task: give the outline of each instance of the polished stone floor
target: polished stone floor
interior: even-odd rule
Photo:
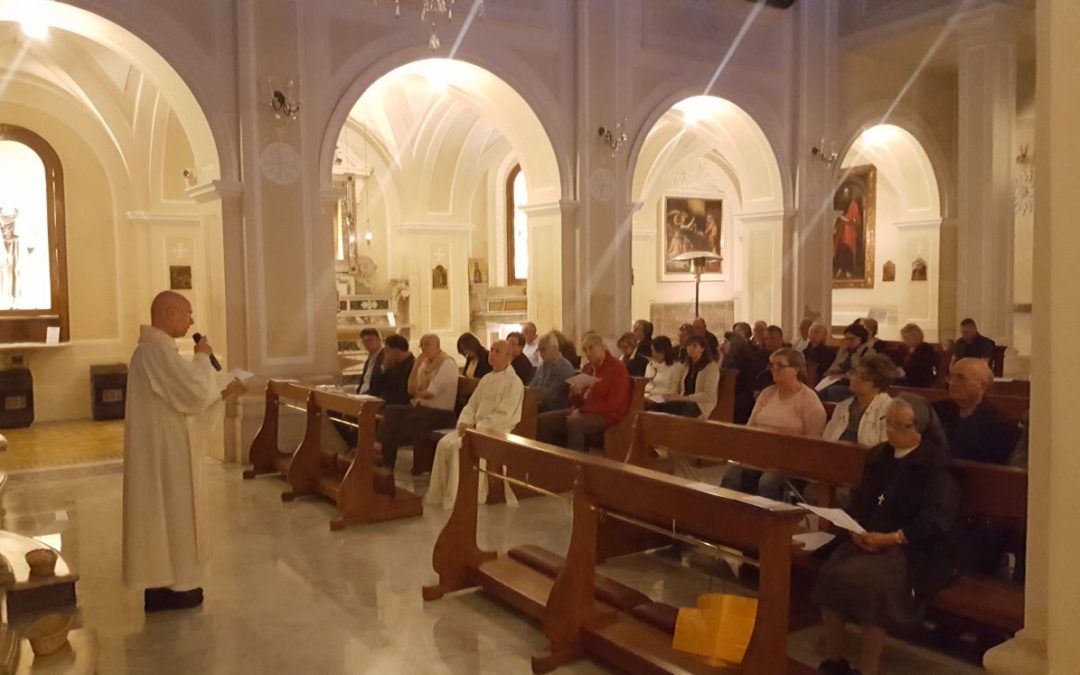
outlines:
[[[437,510],[419,518],[329,532],[330,504],[314,499],[284,504],[278,499],[284,484],[272,476],[243,482],[240,467],[208,462],[206,486],[212,520],[213,559],[209,565],[205,605],[199,610],[145,616],[140,593],[125,589],[119,581],[122,483],[119,464],[15,476],[4,497],[4,528],[40,538],[59,548],[80,574],[78,616],[82,625],[96,628],[102,652],[98,673],[320,673],[529,673],[529,657],[544,650],[544,640],[537,626],[476,592],[459,593],[429,604],[421,601],[420,586],[435,580],[430,566],[431,547],[447,514]],[[518,510],[502,506],[482,508],[479,531],[483,546],[499,549],[530,542],[564,552],[569,534],[570,513],[567,504],[552,498],[524,500]],[[604,572],[674,605],[692,605],[697,594],[734,590],[695,567],[683,567],[673,558],[652,554],[622,558],[605,566]],[[962,674],[978,670],[937,654],[890,642],[886,653],[885,673]],[[816,663],[821,631],[813,627],[792,635],[788,651],[808,663]],[[583,660],[558,672],[607,673],[602,664]]]

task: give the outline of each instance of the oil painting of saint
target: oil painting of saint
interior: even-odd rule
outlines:
[[[665,197],[662,215],[664,223],[661,274],[661,280],[679,280],[691,278],[690,262],[686,261],[672,261],[675,256],[691,251],[707,251],[722,256],[723,240],[722,224],[723,204],[722,199],[675,197]],[[715,280],[722,272],[722,261],[709,261],[704,270],[704,277],[707,281],[712,274]]]
[[[873,288],[874,250],[874,203],[876,183],[876,169],[871,164],[846,169],[844,177],[834,196],[833,209],[838,212],[833,224],[832,243],[832,275],[834,288]]]

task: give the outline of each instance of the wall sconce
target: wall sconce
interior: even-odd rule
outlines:
[[[294,99],[288,100],[292,93],[293,83],[291,80],[287,87],[289,95],[279,89],[273,89],[271,97],[270,106],[273,111],[275,116],[279,120],[286,117],[295,120],[301,107],[300,103]]]
[[[826,164],[830,165],[837,161],[838,155],[833,145],[828,152],[825,149],[825,140],[823,137],[817,146],[811,147],[811,155]]]
[[[627,121],[624,117],[621,122],[617,123],[613,129],[602,126],[598,129],[598,134],[601,138],[603,143],[609,147],[613,156],[628,139],[626,134],[623,130]]]

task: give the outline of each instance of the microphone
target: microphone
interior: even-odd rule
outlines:
[[[222,370],[221,364],[212,353],[209,356],[210,363],[211,363],[215,370],[220,371]],[[202,341],[203,337],[200,333],[196,333],[192,336],[195,343],[197,344]]]

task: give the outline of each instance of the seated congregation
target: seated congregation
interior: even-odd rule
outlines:
[[[540,336],[532,323],[487,348],[471,333],[456,341],[464,367],[442,349],[437,335],[423,335],[415,358],[402,335],[381,339],[373,328],[361,335],[368,354],[356,393],[379,409],[347,408],[334,424],[352,450],[338,468],[366,463],[363,490],[395,494],[392,475],[400,447],[414,447],[414,473],[432,472],[424,504],[455,511],[436,548],[435,561],[442,582],[424,598],[476,584],[491,592],[495,568],[486,570],[459,547],[474,545],[476,504],[503,502],[516,506],[514,484],[523,497],[572,491],[576,517],[570,554],[548,570],[562,584],[561,566],[580,565],[591,587],[596,561],[661,545],[651,538],[578,523],[577,500],[618,502],[619,513],[635,512],[625,496],[586,492],[584,477],[609,471],[616,482],[693,479],[679,489],[701,489],[703,479],[723,488],[713,506],[720,512],[752,494],[780,503],[840,506],[861,526],[856,533],[809,521],[811,529],[834,530],[835,538],[812,554],[768,555],[753,536],[702,526],[695,531],[757,558],[762,571],[755,583],[762,599],[783,595],[784,627],[801,600],[816,605],[826,633],[823,673],[878,673],[885,635],[892,630],[908,635],[931,618],[939,630],[993,630],[997,642],[1023,625],[1024,507],[986,507],[992,490],[1025,486],[1027,393],[1018,384],[999,393],[994,376],[1002,355],[968,318],[953,347],[927,344],[918,325],[904,326],[901,344],[878,340],[876,321],[866,318],[844,328],[839,346],[824,325],[803,321],[798,339],[789,344],[778,325],[738,323],[718,337],[700,318],[681,326],[675,338],[653,334],[653,324],[641,319],[617,340],[618,357],[598,333],[583,335],[580,357],[573,343],[557,330]],[[861,626],[862,647],[855,670],[842,651],[848,622]],[[622,668],[628,665],[612,655],[614,636],[593,635],[593,647]],[[581,526],[599,548],[592,557],[573,553]],[[512,594],[511,604],[542,617],[543,611]],[[560,611],[580,622],[583,616],[562,597]],[[680,503],[656,505],[644,520],[656,521],[657,510],[681,509]],[[646,474],[619,474],[618,465],[645,466]],[[262,471],[295,471],[296,458]],[[794,520],[773,524],[790,541]],[[775,576],[775,565],[792,566],[790,590],[786,574]],[[695,518],[681,510],[670,517],[689,524]],[[752,641],[747,659],[765,659]],[[272,382],[269,399],[287,390]],[[551,666],[568,655],[553,650]],[[418,515],[414,509],[390,517]]]

